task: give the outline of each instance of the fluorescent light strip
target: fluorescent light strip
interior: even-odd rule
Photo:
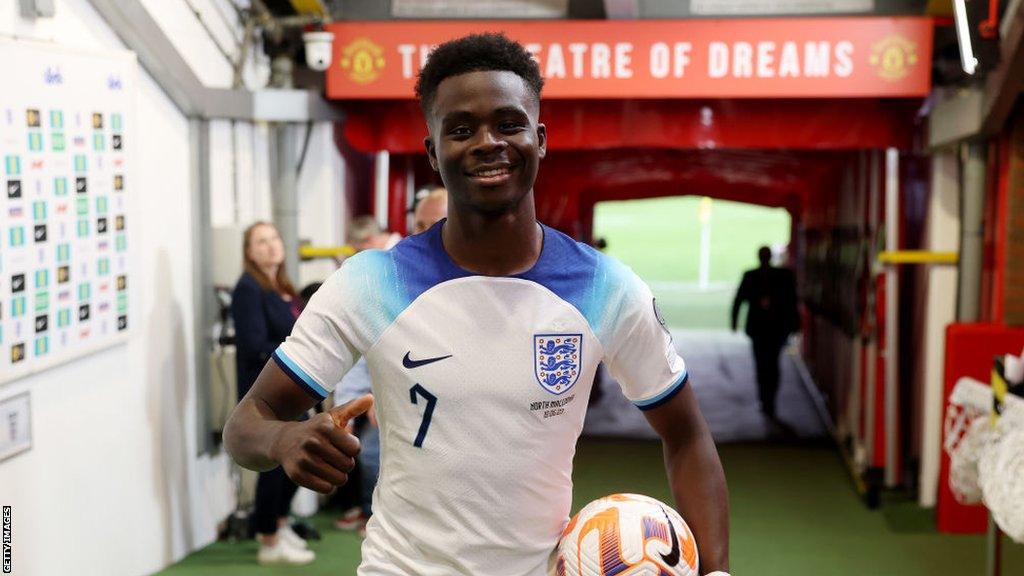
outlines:
[[[967,74],[972,75],[975,73],[978,64],[978,60],[974,55],[970,37],[969,24],[966,9],[965,0],[954,0],[954,14],[958,40],[961,55],[962,67]]]

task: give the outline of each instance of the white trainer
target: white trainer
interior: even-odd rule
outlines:
[[[285,541],[286,543],[294,548],[302,549],[303,550],[308,549],[308,545],[306,541],[295,532],[290,525],[286,525],[278,528],[277,535]]]
[[[288,544],[283,538],[279,537],[276,544],[272,546],[260,545],[257,561],[261,565],[305,565],[315,561],[315,555],[313,551],[306,549],[298,549]]]

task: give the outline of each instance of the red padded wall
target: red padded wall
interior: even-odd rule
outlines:
[[[1019,354],[1024,346],[1024,329],[991,324],[950,324],[946,332],[943,414],[948,404],[948,397],[959,378],[967,376],[989,383],[994,357],[1009,353]],[[939,494],[937,505],[937,522],[939,531],[953,533],[982,533],[987,529],[987,513],[983,505],[966,506],[957,502],[948,485],[950,463],[947,455],[943,452],[940,473]]]

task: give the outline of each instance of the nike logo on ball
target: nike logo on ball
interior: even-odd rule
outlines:
[[[671,567],[678,565],[680,558],[680,547],[677,534],[673,524],[667,513],[663,508],[663,514],[665,514],[666,520],[668,522],[671,540],[671,550],[669,554],[661,554],[662,559]]]
[[[404,367],[408,369],[412,369],[443,360],[452,357],[451,354],[443,356],[418,360],[414,360],[410,358],[411,352],[407,352],[402,361]]]

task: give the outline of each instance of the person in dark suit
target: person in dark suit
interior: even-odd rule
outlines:
[[[762,411],[773,422],[778,422],[776,407],[776,395],[779,384],[779,355],[789,335],[799,329],[795,275],[790,269],[771,267],[771,249],[765,245],[758,250],[759,267],[745,272],[733,303],[731,321],[733,332],[737,329],[739,311],[744,302],[748,304],[745,330],[752,342]]]
[[[257,222],[246,229],[243,240],[244,270],[233,291],[231,308],[236,334],[236,358],[238,393],[239,401],[247,393],[272,354],[290,333],[299,313],[299,299],[284,267],[285,256],[283,243],[276,228],[268,222]],[[259,544],[258,561],[262,564],[307,564],[316,557],[307,547],[305,541],[292,530],[287,520],[291,501],[298,488],[280,468],[258,474],[254,511],[252,520]]]

